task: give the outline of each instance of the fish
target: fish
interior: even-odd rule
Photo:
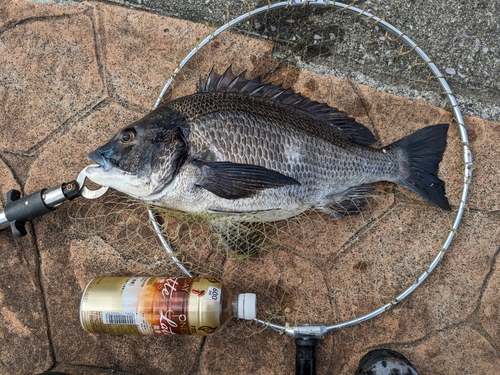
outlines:
[[[451,210],[445,191],[445,183],[437,175],[446,146],[449,123],[428,126],[382,148],[371,147],[378,140],[369,129],[344,112],[325,103],[319,103],[280,85],[262,82],[261,76],[247,80],[245,71],[235,76],[230,67],[220,75],[213,68],[206,79],[200,79],[195,93],[162,103],[148,114],[117,132],[110,140],[87,156],[96,164],[87,168],[87,177],[95,183],[112,188],[153,205],[186,212],[206,214],[213,219],[212,225],[221,242],[234,250],[256,252],[259,241],[253,233],[258,222],[279,221],[298,215],[308,210],[317,210],[338,218],[359,213],[374,189],[372,184],[381,181],[391,182],[413,191],[431,203],[445,210]],[[242,234],[251,240],[234,239]]]

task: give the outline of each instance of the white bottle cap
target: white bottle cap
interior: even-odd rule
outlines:
[[[240,319],[251,320],[256,318],[256,294],[251,293],[238,294],[238,318]]]

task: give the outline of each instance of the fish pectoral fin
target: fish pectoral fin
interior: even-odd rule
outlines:
[[[234,251],[243,256],[248,256],[259,253],[263,248],[266,237],[264,231],[264,222],[252,222],[234,221],[227,219],[218,219],[211,223],[214,232],[220,243],[227,247],[230,250]]]
[[[360,185],[349,189],[334,199],[334,201],[326,205],[317,208],[318,210],[326,213],[336,218],[341,218],[345,216],[349,216],[359,214],[364,206],[368,203],[368,199],[374,189],[374,187],[370,185]]]
[[[288,185],[301,185],[298,181],[291,177],[286,176],[276,171],[255,165],[234,163],[230,162],[204,162],[196,160],[191,163],[201,169],[201,179],[197,185],[225,199],[236,199],[249,197],[264,189],[281,187]]]

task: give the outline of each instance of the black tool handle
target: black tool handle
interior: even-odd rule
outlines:
[[[316,351],[315,353],[317,338],[295,338],[296,350],[296,375],[316,375]]]
[[[21,193],[16,190],[10,190],[7,194],[7,204],[4,210],[5,216],[9,222],[13,233],[15,236],[20,237],[26,235],[25,224],[26,222],[38,217],[42,216],[51,211],[51,208],[45,205],[43,198],[44,189],[30,195],[21,198]]]
[[[48,190],[44,189],[24,197],[21,197],[21,193],[17,190],[10,190],[7,194],[7,203],[3,211],[0,211],[0,229],[6,228],[10,225],[13,234],[18,237],[26,235],[25,223],[50,212],[63,201],[72,199],[79,195],[79,187],[76,181],[72,181]]]

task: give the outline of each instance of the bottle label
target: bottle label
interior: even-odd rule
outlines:
[[[129,278],[125,277],[106,277],[92,280],[84,292],[81,303],[80,313],[81,323],[85,330],[91,333],[113,333],[117,334],[136,333],[160,335],[181,334],[207,335],[216,331],[220,326],[220,320],[222,293],[222,280],[215,278],[176,278],[156,277],[152,278],[138,277]]]
[[[210,286],[209,285],[207,294],[205,298],[208,300],[218,302],[220,303],[221,299],[221,295],[222,293],[221,289],[214,286]]]

